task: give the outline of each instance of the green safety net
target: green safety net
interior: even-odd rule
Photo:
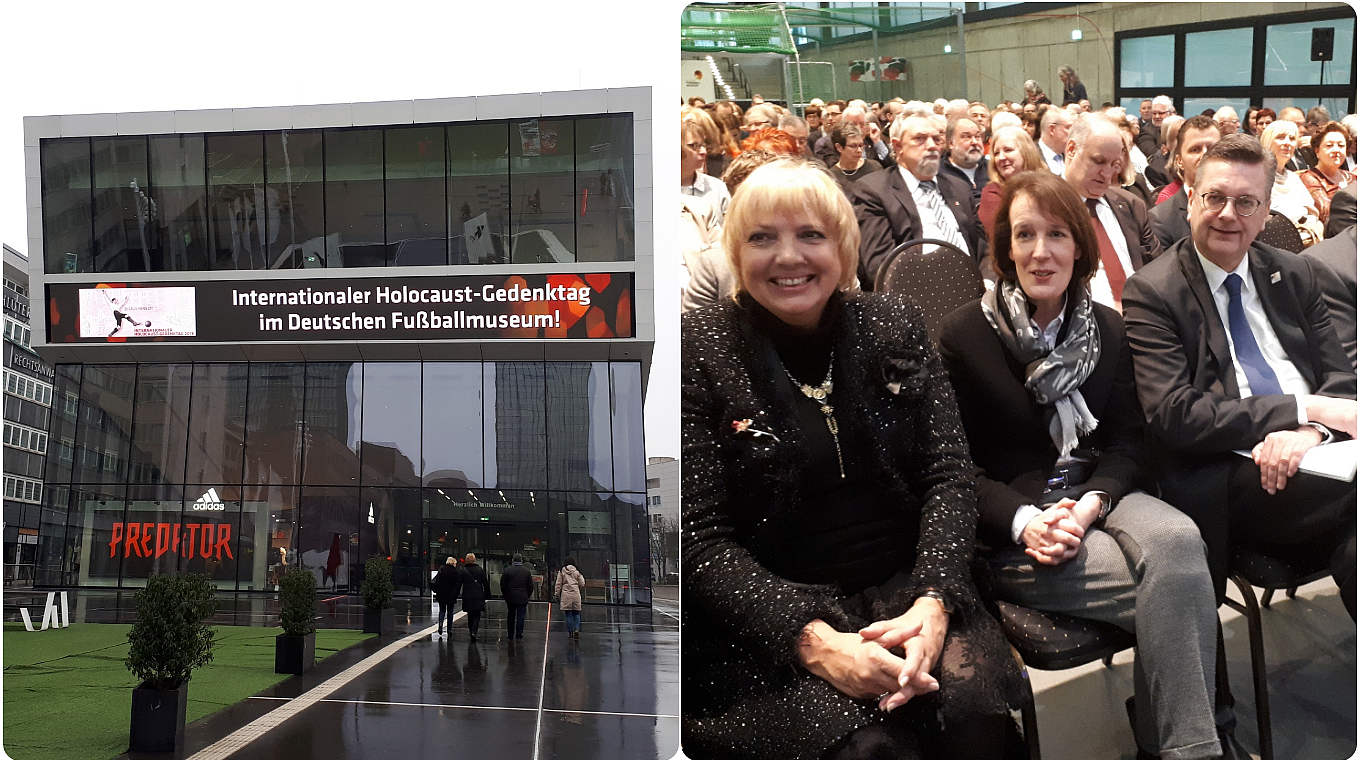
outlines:
[[[902,25],[904,19],[894,10],[883,6],[823,8],[777,3],[727,4],[696,3],[687,7],[682,14],[681,52],[702,53],[726,52],[733,53],[762,53],[795,54],[795,34],[797,45],[832,37],[830,28],[840,28],[840,34],[867,32],[873,30],[885,31]]]

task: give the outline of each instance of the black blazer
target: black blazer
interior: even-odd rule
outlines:
[[[1123,232],[1132,265],[1135,272],[1162,252],[1163,247],[1153,232],[1145,202],[1123,189],[1110,187],[1105,194],[1105,198],[1110,205]]]
[[[1160,133],[1161,129],[1153,124],[1151,120],[1140,121],[1140,133],[1135,139],[1135,143],[1145,156],[1150,158],[1159,151],[1161,143]]]
[[[1312,265],[1324,298],[1327,304],[1338,337],[1354,369],[1357,361],[1357,236],[1356,227],[1353,223],[1342,232],[1305,249],[1303,259]]]
[[[973,204],[976,209],[979,203],[982,190],[991,181],[987,171],[988,165],[988,160],[985,156],[979,163],[974,173],[974,179],[970,180],[967,174],[953,165],[950,161],[947,152],[941,160],[940,169],[941,174],[947,173],[958,179],[962,180],[970,186]]]
[[[862,287],[869,287],[893,248],[910,239],[921,237],[922,225],[917,207],[896,164],[853,183],[851,197],[861,232],[859,274]],[[970,184],[956,176],[942,172],[936,176],[937,185],[952,213],[975,261],[980,262],[986,257],[981,226],[978,220]]]
[[[462,585],[461,571],[457,565],[446,564],[441,566],[431,584],[437,601],[443,604],[448,605],[456,603],[459,597]]]
[[[1287,395],[1264,395],[1241,398],[1225,331],[1191,240],[1185,239],[1127,281],[1123,302],[1124,319],[1133,355],[1138,392],[1151,432],[1164,452],[1192,455],[1214,455],[1255,446],[1270,432],[1297,427],[1296,399]],[[1301,257],[1254,242],[1248,250],[1251,274],[1267,314],[1285,352],[1316,394],[1354,399],[1357,379],[1331,324],[1328,310],[1312,268]]]
[[[1357,206],[1356,185],[1353,181],[1351,184],[1338,190],[1332,197],[1325,233],[1325,237],[1332,237],[1339,234],[1347,228],[1357,223]]]
[[[1021,505],[1036,504],[1057,459],[1057,450],[1049,436],[1046,408],[1038,404],[1024,385],[1025,367],[1008,352],[985,317],[977,300],[946,317],[940,335],[940,352],[953,385],[972,456],[981,471],[977,476],[980,541],[994,549],[1012,544],[1009,531],[1016,511]],[[1100,450],[1099,462],[1087,483],[1088,489],[1108,492],[1115,504],[1126,493],[1139,485],[1143,462],[1143,421],[1134,386],[1132,361],[1119,313],[1096,303],[1094,313],[1100,337],[1101,354],[1095,368],[1080,389],[1088,407],[1099,422],[1096,431],[1078,441],[1080,447]]]
[[[1144,175],[1153,189],[1157,190],[1169,184],[1175,179],[1168,168],[1168,157],[1157,148],[1154,153],[1147,155],[1148,165],[1144,172]]]
[[[1180,190],[1163,202],[1154,206],[1148,213],[1149,219],[1155,234],[1164,250],[1169,250],[1181,239],[1189,236],[1190,230],[1187,214],[1188,198],[1184,191]]]
[[[486,600],[489,595],[489,583],[485,571],[477,563],[468,563],[463,566],[461,575],[463,582],[462,586],[463,610],[471,612],[484,610]]]
[[[522,563],[509,565],[502,573],[500,581],[501,592],[507,604],[517,606],[527,604],[533,589],[532,574],[529,568]]]

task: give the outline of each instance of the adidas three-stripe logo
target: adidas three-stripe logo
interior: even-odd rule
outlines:
[[[196,511],[225,511],[225,504],[220,500],[215,488],[210,488],[207,492],[196,500],[191,506],[191,510]]]

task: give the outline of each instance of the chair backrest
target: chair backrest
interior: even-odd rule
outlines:
[[[1302,252],[1305,247],[1297,229],[1289,219],[1278,211],[1271,211],[1269,218],[1261,232],[1257,235],[1257,240],[1268,245],[1288,251],[1296,253]]]
[[[959,307],[981,296],[984,291],[983,281],[977,265],[971,256],[948,242],[935,239],[923,238],[904,242],[891,253],[889,261],[881,268],[874,284],[875,292],[891,292],[903,295],[923,310],[930,339],[936,342],[943,318]]]

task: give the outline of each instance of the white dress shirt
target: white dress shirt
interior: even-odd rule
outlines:
[[[1096,210],[1097,219],[1103,227],[1122,266],[1126,280],[1133,275],[1134,271],[1125,236],[1123,231],[1108,201],[1104,197],[1097,199]],[[1105,265],[1102,258],[1096,274],[1090,282],[1092,300],[1115,309],[1119,309],[1108,280]]]
[[[943,216],[946,223],[951,226],[953,232],[940,229],[934,214],[930,210],[925,191],[920,188],[921,181],[904,167],[898,165],[898,169],[917,207],[917,214],[921,221],[922,227],[921,237],[950,241],[959,240],[959,247],[966,253],[970,253],[966,237],[962,232],[939,187],[938,177],[934,180],[939,196],[937,200],[945,210]]]
[[[1064,158],[1063,154],[1054,151],[1041,141],[1039,141],[1038,146],[1044,159],[1046,165],[1052,173],[1058,176],[1063,176]]]
[[[1312,393],[1312,388],[1286,354],[1266,314],[1249,266],[1249,255],[1245,256],[1233,272],[1225,271],[1196,251],[1197,257],[1204,272],[1232,353],[1235,375],[1241,399],[1254,395],[1234,346],[1228,317],[1229,295],[1224,283],[1229,274],[1236,273],[1242,280],[1241,297],[1243,310],[1250,328],[1264,359],[1275,374],[1284,394],[1295,395],[1298,408],[1298,421],[1300,425],[1307,424],[1307,419],[1303,396]]]

